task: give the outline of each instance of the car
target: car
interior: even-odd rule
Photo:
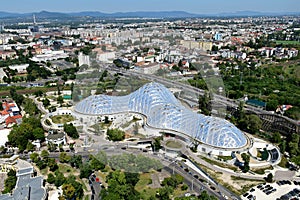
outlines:
[[[271,194],[272,192],[271,191],[267,191],[266,194],[267,195]]]
[[[280,186],[281,185],[281,181],[277,181],[276,183]]]
[[[192,195],[189,193],[185,193],[185,197],[188,197]]]
[[[264,186],[261,185],[258,185],[257,188],[260,189]]]
[[[264,193],[268,192],[268,189],[264,189],[263,191]]]
[[[246,198],[251,199],[253,198],[253,195],[251,194]]]
[[[256,189],[252,188],[251,187],[250,192],[254,192],[255,190]]]
[[[246,197],[250,194],[248,193],[243,194],[244,197]]]

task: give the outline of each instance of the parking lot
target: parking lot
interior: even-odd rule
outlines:
[[[247,192],[241,196],[242,199],[247,200],[255,199],[259,200],[264,199],[272,200],[276,200],[280,199],[281,200],[300,199],[300,182],[295,181],[291,181],[283,180],[282,181],[278,181],[274,183],[264,183],[252,188]]]

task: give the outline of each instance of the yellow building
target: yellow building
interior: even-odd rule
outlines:
[[[190,49],[199,49],[205,51],[209,50],[210,52],[212,48],[212,42],[206,41],[199,41],[185,40],[181,40],[180,44],[184,47]]]

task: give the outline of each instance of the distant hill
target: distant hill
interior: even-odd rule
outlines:
[[[293,12],[285,12],[279,13],[265,12],[249,11],[238,11],[234,12],[222,13],[216,14],[216,16],[227,17],[233,17],[250,16],[274,16],[291,15],[299,15],[300,13],[300,12],[297,13]]]
[[[34,14],[39,18],[61,18],[80,17],[89,16],[89,17],[112,18],[138,17],[141,18],[183,18],[206,17],[228,17],[251,16],[271,16],[294,15],[300,15],[300,12],[296,13],[291,13],[293,12],[287,13],[268,13],[252,11],[240,11],[228,13],[210,14],[195,14],[183,11],[146,11],[128,12],[124,12],[106,13],[95,11],[90,11],[78,12],[68,13],[54,12],[44,11],[32,13],[17,13],[1,12],[0,10],[0,18],[4,18],[25,17],[31,16]]]
[[[0,16],[1,18],[10,17],[19,17],[17,16],[22,14],[12,13],[0,11]]]

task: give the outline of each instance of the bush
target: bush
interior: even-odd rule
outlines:
[[[184,183],[181,187],[181,191],[182,190],[184,191],[188,189],[188,186],[185,184]]]
[[[125,139],[125,132],[118,129],[108,129],[107,132],[108,139],[114,141],[121,141]]]

